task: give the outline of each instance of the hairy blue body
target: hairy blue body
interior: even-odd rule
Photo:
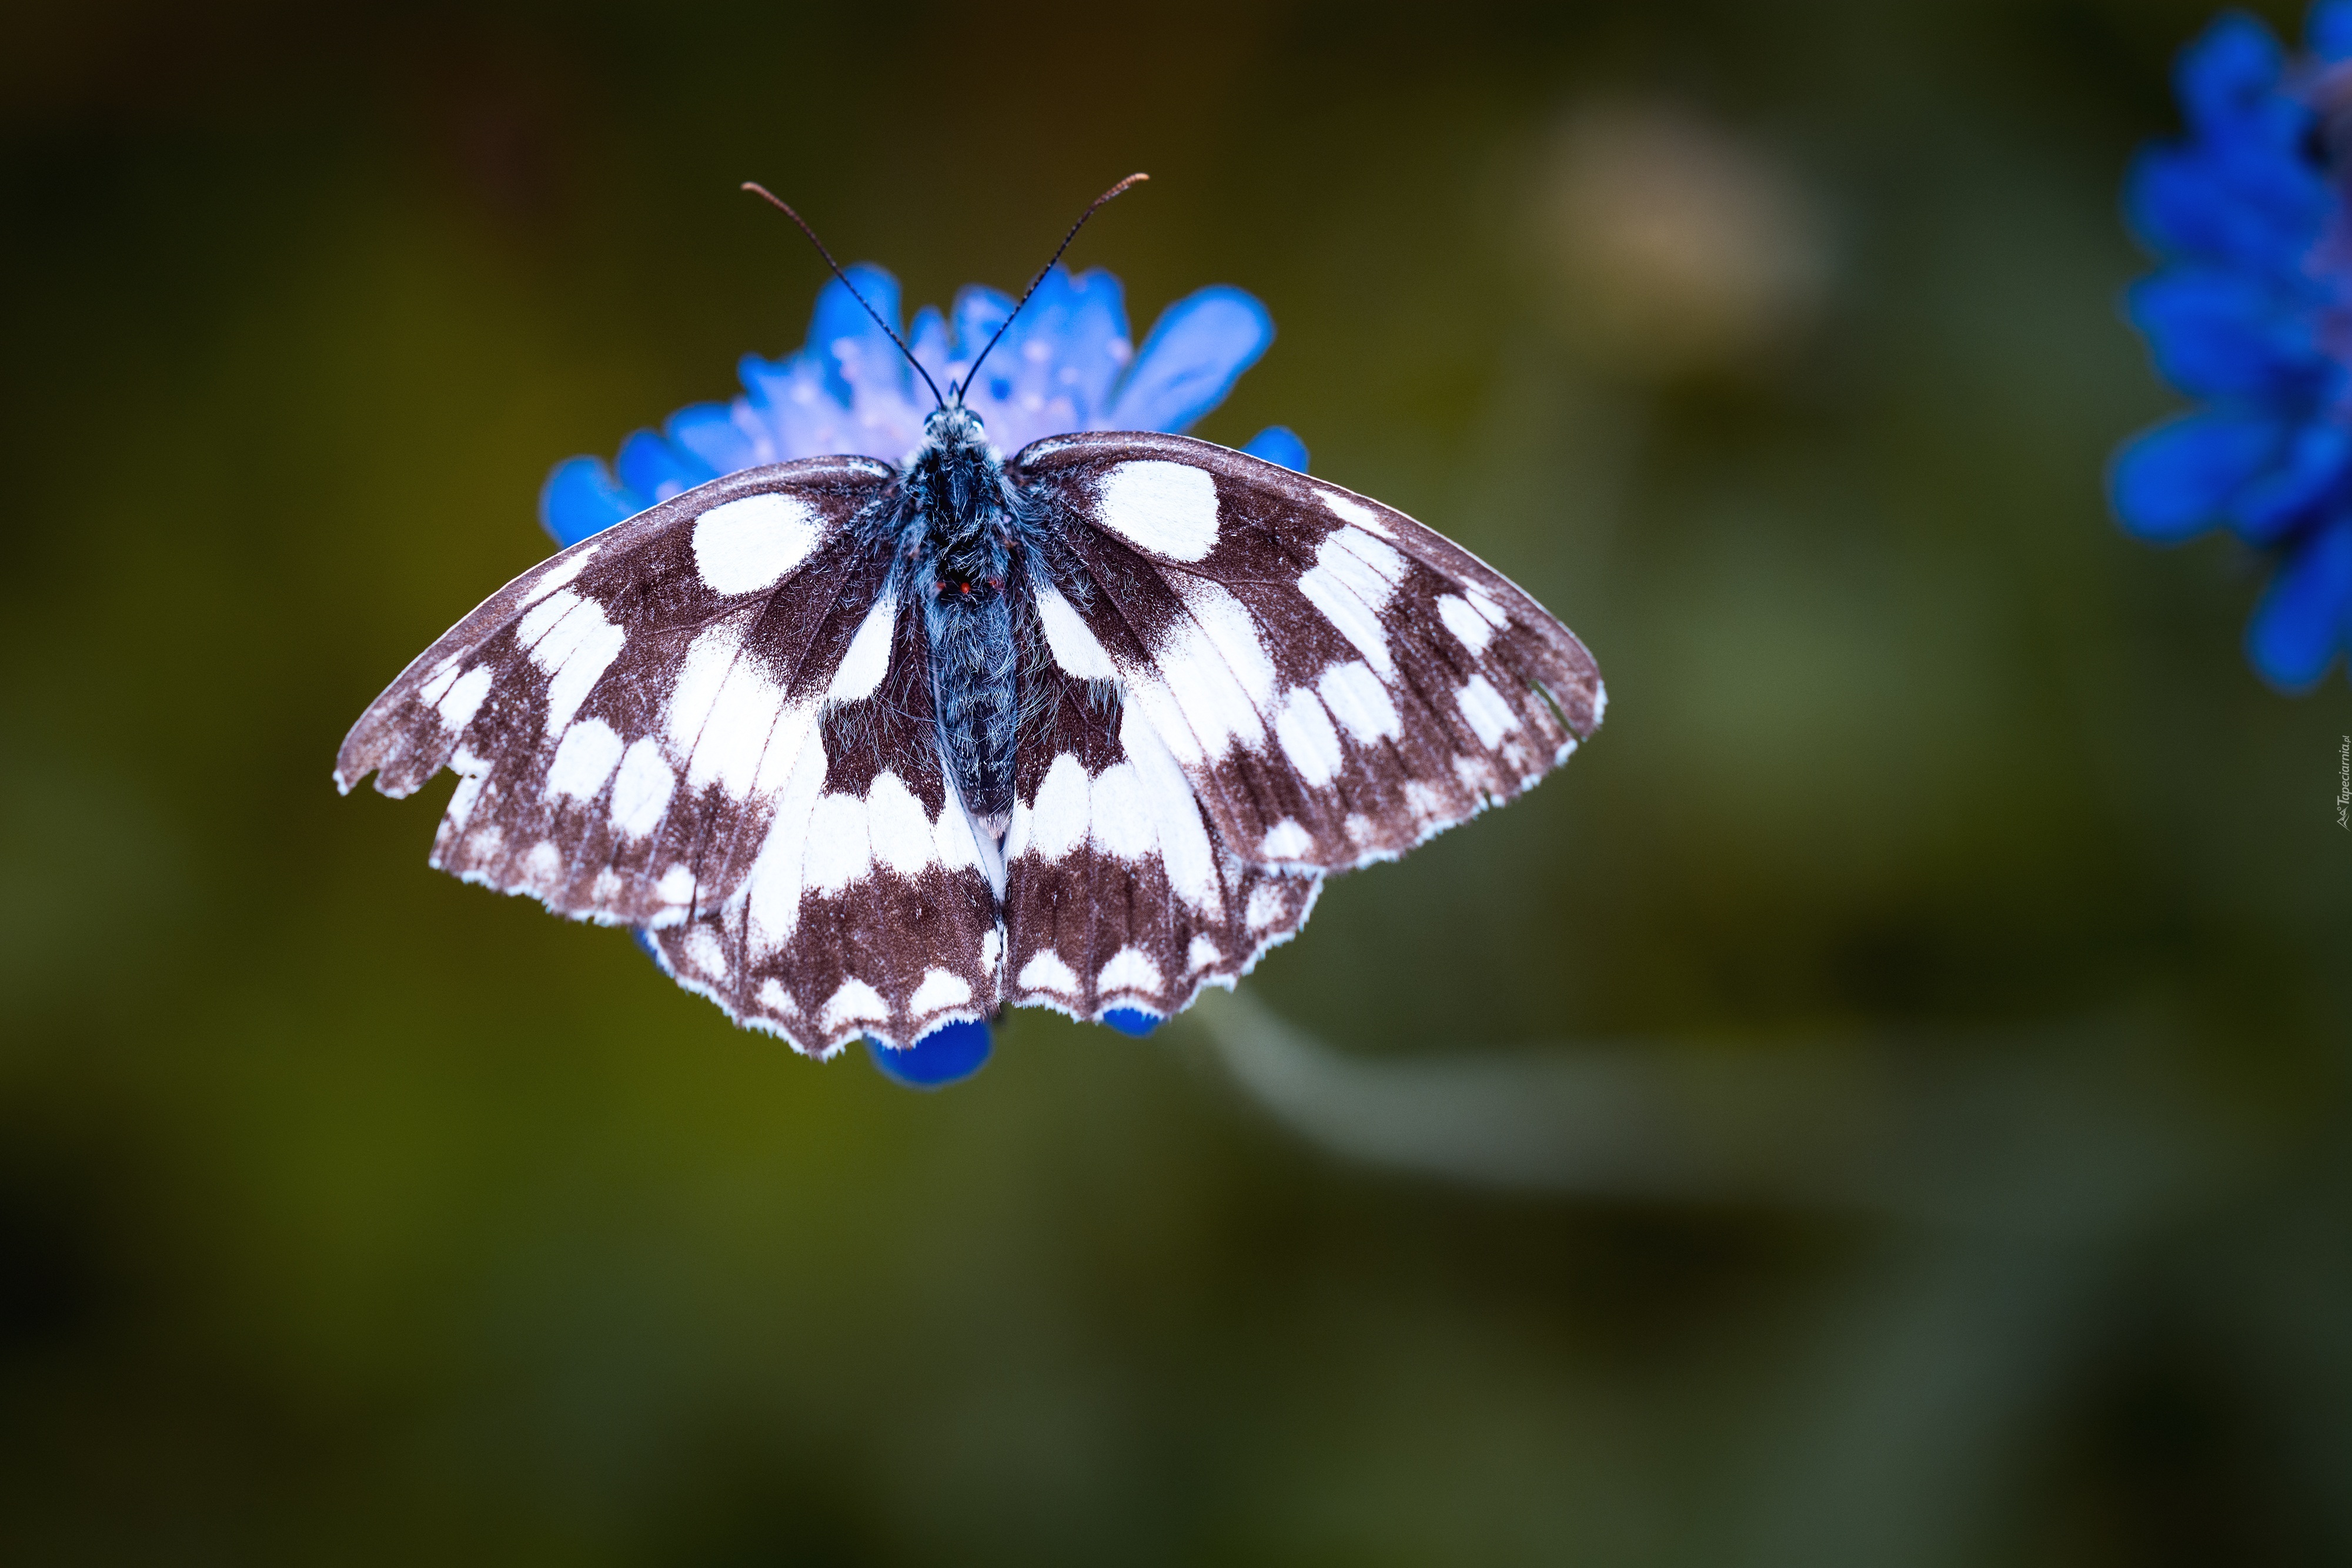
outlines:
[[[937,411],[926,422],[924,442],[904,468],[890,517],[902,586],[922,605],[928,634],[930,684],[940,743],[953,783],[973,820],[1001,841],[1013,804],[1013,758],[1020,707],[1013,617],[1015,576],[1027,554],[1020,503],[976,416],[957,402]]]

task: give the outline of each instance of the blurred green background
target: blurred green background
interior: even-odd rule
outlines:
[[[2116,310],[2137,269],[2114,195],[2129,149],[2176,126],[2164,73],[2207,9],[2184,0],[1513,5],[196,7],[120,3],[15,6],[0,57],[9,528],[0,586],[0,1556],[12,1563],[2266,1563],[2352,1562],[2352,848],[2332,805],[2352,688],[2270,694],[2237,653],[2262,563],[2217,541],[2157,553],[2123,539],[2098,491],[2110,444],[2169,405]],[[839,254],[892,267],[915,302],[1024,280],[1087,197],[1135,167],[1155,180],[1098,219],[1073,257],[1121,274],[1137,319],[1212,280],[1256,292],[1282,335],[1202,435],[1295,425],[1323,474],[1438,525],[1533,590],[1596,650],[1614,700],[1598,740],[1527,800],[1328,890],[1314,923],[1243,988],[1144,1042],[1021,1013],[978,1080],[929,1097],[732,1030],[627,946],[425,868],[438,800],[337,799],[327,774],[342,730],[413,653],[546,548],[532,507],[548,465],[732,387],[736,356],[797,347],[820,272],[790,228],[734,187],[756,177],[803,206]]]

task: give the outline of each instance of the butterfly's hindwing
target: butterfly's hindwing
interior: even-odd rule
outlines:
[[[888,657],[862,692],[845,678],[860,667],[853,652],[819,720],[819,744],[806,748],[778,797],[730,895],[716,910],[656,934],[664,966],[683,983],[716,1000],[739,1020],[782,1033],[805,1051],[825,1056],[863,1034],[900,1048],[948,1021],[986,1018],[997,1009],[1003,944],[993,883],[1002,872],[947,780],[934,724],[920,607],[894,599],[877,606],[868,625],[888,627]]]
[[[1083,570],[1064,593],[1041,591],[1039,611],[1057,666],[1076,675],[1117,679],[1192,782],[1212,821],[1237,856],[1254,864],[1333,873],[1396,855],[1484,808],[1528,789],[1598,726],[1604,697],[1594,663],[1578,640],[1527,595],[1466,551],[1399,512],[1285,468],[1186,437],[1126,433],[1058,437],[1027,447],[1011,465],[1014,481]]]
[[[1307,918],[1319,887],[1319,877],[1245,865],[1231,853],[1161,740],[1108,683],[1073,678],[1034,645],[1023,664],[1030,695],[1019,745],[1013,810],[1005,843],[1006,1000],[1094,1019],[1117,1008],[1171,1017],[1208,984],[1232,985],[1267,947],[1292,936]]]

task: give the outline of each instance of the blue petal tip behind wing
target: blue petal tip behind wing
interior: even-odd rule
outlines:
[[[869,1037],[865,1042],[875,1066],[886,1076],[908,1087],[929,1090],[963,1081],[977,1073],[989,1059],[992,1047],[991,1030],[985,1022],[967,1020],[947,1024],[923,1036],[908,1048],[894,1050],[876,1044]]]

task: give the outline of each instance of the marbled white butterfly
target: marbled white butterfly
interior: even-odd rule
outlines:
[[[904,462],[828,456],[735,472],[664,501],[525,571],[436,641],[366,710],[341,747],[335,781],[405,797],[446,766],[459,776],[430,863],[575,918],[639,928],[677,981],[807,1053],[827,1055],[863,1034],[891,1047],[1011,1005],[1047,1007],[1087,1020],[1126,1009],[1168,1018],[1211,984],[1229,986],[1306,922],[1325,876],[1391,857],[1533,784],[1597,727],[1605,698],[1594,661],[1570,631],[1470,553],[1404,515],[1320,479],[1183,435],[1096,432],[1051,437],[1002,456],[952,383]]]

